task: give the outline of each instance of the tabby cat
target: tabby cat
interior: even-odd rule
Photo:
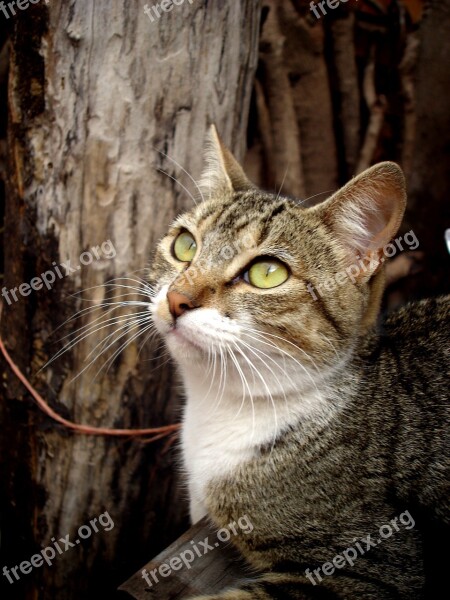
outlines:
[[[247,515],[253,526],[252,532],[240,532],[231,539],[246,559],[262,575],[242,581],[239,587],[202,599],[388,599],[429,597],[427,551],[431,531],[444,532],[450,521],[448,398],[449,352],[449,298],[431,299],[406,306],[386,319],[381,328],[377,322],[384,285],[382,249],[397,233],[405,208],[405,181],[399,166],[389,162],[379,163],[355,178],[321,204],[306,208],[298,201],[256,189],[211,127],[206,157],[207,167],[200,183],[202,201],[191,211],[178,217],[158,246],[150,277],[156,290],[150,307],[153,319],[180,371],[186,394],[182,432],[182,450],[190,497],[191,518],[194,523],[207,514],[218,528]],[[365,265],[355,277],[344,279],[330,292],[315,295],[309,292],[355,265]]]

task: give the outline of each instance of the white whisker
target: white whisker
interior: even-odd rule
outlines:
[[[195,204],[197,204],[193,195],[178,179],[171,175],[161,168],[157,168],[158,171],[161,172],[166,175],[180,185],[186,192]]]
[[[152,146],[154,150],[158,152],[162,155],[169,159],[173,163],[181,169],[191,180],[197,188],[200,194],[201,199],[204,201],[204,197],[202,193],[201,189],[198,184],[189,172],[181,165],[174,159],[167,154],[157,148],[153,146]],[[196,204],[195,200],[194,199],[194,204]]]

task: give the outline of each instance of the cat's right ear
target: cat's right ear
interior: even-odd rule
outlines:
[[[199,186],[203,197],[207,198],[214,196],[227,195],[234,192],[244,191],[254,188],[253,184],[248,180],[243,170],[230,151],[226,147],[221,140],[214,125],[211,125],[208,131],[205,146],[205,163],[206,165],[199,182]]]
[[[349,264],[353,264],[360,258],[381,258],[383,247],[395,236],[401,223],[406,205],[405,179],[399,166],[391,162],[385,162],[374,165],[350,181],[330,198],[312,209],[320,213],[322,219],[340,242],[345,254],[344,260]]]

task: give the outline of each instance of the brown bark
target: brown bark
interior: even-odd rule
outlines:
[[[354,175],[360,147],[360,102],[357,72],[355,58],[354,33],[355,20],[353,11],[342,17],[334,19],[329,24],[330,47],[333,69],[335,73],[336,84],[338,95],[337,120],[344,158],[343,178],[345,182]]]
[[[335,190],[338,184],[338,172],[336,146],[333,125],[333,113],[328,75],[324,54],[324,35],[323,26],[320,21],[311,26],[295,9],[290,0],[283,0],[280,4],[280,24],[286,39],[284,55],[289,75],[296,116],[301,140],[301,152],[306,196],[311,196]],[[315,200],[323,200],[325,196],[321,195]]]
[[[279,15],[280,8],[279,3],[272,0],[266,0],[263,5],[269,12],[262,31],[260,47],[260,57],[261,75],[263,83],[257,96],[258,106],[258,114],[265,152],[265,163],[269,166],[270,174],[274,179],[269,185],[288,194],[299,197],[304,196],[305,191],[300,144],[300,136],[285,57],[285,37],[280,28]],[[264,112],[264,104],[262,96],[262,90],[266,100],[271,126],[268,133],[267,118]]]
[[[324,55],[324,33],[322,23],[318,22],[313,25],[305,17],[305,7],[295,7],[292,0],[263,0],[263,23],[260,47],[260,59],[251,128],[253,146],[251,146],[246,158],[246,166],[255,178],[255,183],[264,187],[302,198],[313,196],[312,202],[323,199],[325,194],[336,189],[338,182],[338,171],[336,147],[333,126],[333,114],[327,68]]]
[[[195,186],[176,164],[152,148],[161,149],[197,178],[201,172],[203,137],[209,122],[215,122],[226,143],[242,158],[252,79],[256,66],[260,2],[245,0],[231,3],[186,3],[151,23],[139,3],[99,0],[93,3],[76,1],[33,6],[16,18],[12,46],[9,92],[9,172],[6,229],[8,237],[4,286],[11,289],[68,259],[78,266],[81,253],[111,238],[118,253],[113,260],[102,260],[58,281],[51,291],[41,290],[4,308],[3,336],[15,360],[56,410],[78,422],[113,427],[146,427],[175,421],[178,413],[172,370],[156,344],[147,343],[140,355],[138,343],[132,343],[120,354],[108,372],[84,371],[74,383],[70,381],[85,368],[85,358],[96,344],[114,331],[108,326],[93,341],[86,340],[37,376],[37,371],[57,349],[48,335],[78,308],[86,307],[70,295],[75,291],[101,285],[112,277],[129,276],[147,266],[155,243],[179,210],[192,206],[192,200],[182,187],[156,169],[164,170],[195,192]],[[99,532],[55,560],[52,567],[37,569],[14,584],[14,598],[53,598],[108,597],[121,581],[170,541],[179,530],[186,511],[174,477],[173,453],[163,451],[164,443],[145,446],[135,441],[81,436],[67,432],[41,415],[6,368],[3,376],[8,388],[1,408],[5,435],[1,451],[9,477],[2,542],[6,549],[5,564],[15,566],[51,542],[51,537],[76,536],[78,527],[107,510],[116,524],[110,532]],[[98,290],[83,294],[101,301],[103,292]],[[82,319],[83,326],[92,322],[92,315]]]
[[[383,125],[387,104],[385,97],[383,95],[377,96],[375,85],[375,65],[372,60],[366,67],[364,75],[363,91],[366,104],[370,111],[369,122],[365,134],[359,158],[356,167],[356,175],[362,172],[373,164],[375,155],[378,145],[381,130]]]
[[[409,197],[405,227],[413,228],[420,242],[420,250],[425,253],[425,264],[423,272],[418,276],[414,286],[416,294],[426,295],[450,292],[450,259],[444,239],[444,230],[450,227],[450,204],[448,198],[450,171],[450,113],[448,101],[448,91],[450,87],[450,71],[444,61],[450,54],[450,0],[436,1],[430,3],[420,31],[420,46],[417,73],[416,102],[416,132],[408,188]]]
[[[400,65],[400,70],[403,96],[404,100],[404,128],[402,150],[402,158],[401,162],[403,170],[406,176],[409,177],[411,170],[416,128],[415,97],[415,85],[416,75],[417,57],[419,49],[419,37],[416,32],[407,36],[406,46],[404,56]]]

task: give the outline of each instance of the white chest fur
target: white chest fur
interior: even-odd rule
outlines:
[[[229,474],[240,464],[250,459],[256,455],[260,446],[272,443],[281,432],[301,419],[311,415],[313,405],[323,416],[323,400],[317,392],[311,393],[308,398],[296,396],[281,398],[273,397],[253,399],[253,407],[249,396],[242,403],[242,397],[232,398],[225,392],[219,402],[219,395],[198,383],[192,375],[185,377],[185,384],[187,391],[187,402],[184,414],[182,434],[182,446],[184,466],[187,474],[190,497],[191,519],[195,523],[206,514],[205,499],[207,485],[213,479],[223,477]]]
[[[192,521],[196,522],[206,514],[205,498],[208,484],[214,479],[228,476],[238,466],[256,455],[261,446],[272,444],[283,431],[303,419],[328,420],[336,408],[336,401],[331,403],[320,390],[325,388],[323,374],[311,373],[295,358],[288,360],[286,351],[268,353],[271,349],[270,344],[252,337],[253,351],[247,342],[239,351],[240,332],[247,339],[237,323],[223,317],[216,309],[204,309],[187,312],[178,320],[175,331],[165,319],[167,286],[161,289],[152,304],[153,319],[161,334],[165,335],[167,345],[181,371],[187,400],[183,418],[182,441],[183,460],[189,488]],[[215,348],[216,354],[212,363],[204,355]],[[224,358],[235,347],[234,360]],[[245,357],[244,349],[248,350],[249,356]]]

